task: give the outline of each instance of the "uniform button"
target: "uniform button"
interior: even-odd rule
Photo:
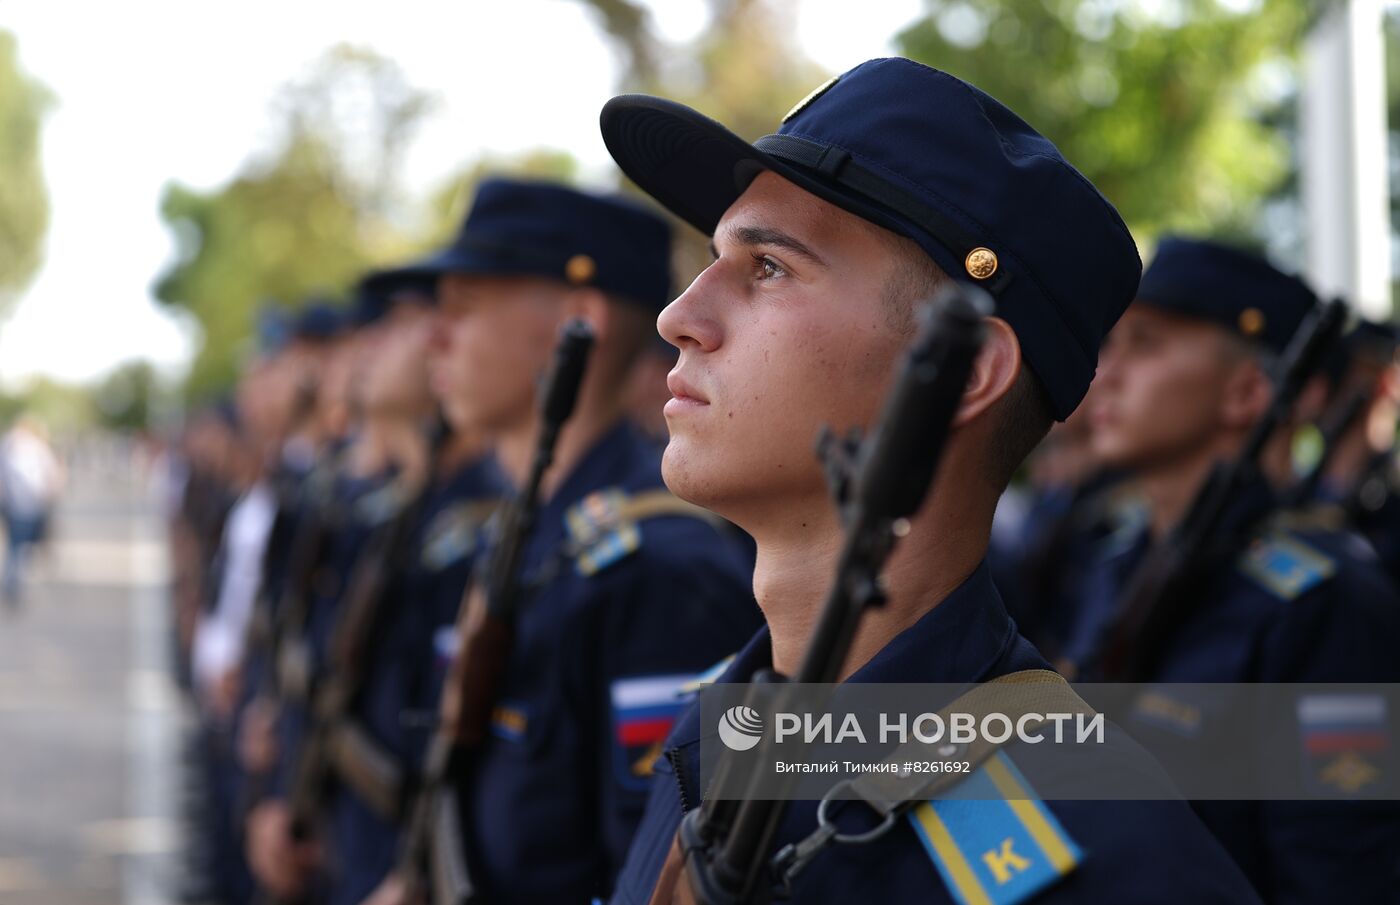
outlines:
[[[965,267],[969,275],[978,280],[987,280],[996,273],[998,266],[998,257],[993,251],[985,247],[977,247],[968,253],[965,259]]]

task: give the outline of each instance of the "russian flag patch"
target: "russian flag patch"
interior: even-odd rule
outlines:
[[[1337,791],[1354,796],[1381,781],[1380,756],[1389,746],[1387,702],[1381,694],[1307,694],[1298,699],[1297,712],[1305,771],[1312,781],[1333,795]]]
[[[653,762],[660,755],[663,744],[677,718],[688,702],[681,689],[696,677],[693,673],[631,677],[614,681],[610,689],[613,728],[619,774],[629,786],[644,786],[651,775]]]

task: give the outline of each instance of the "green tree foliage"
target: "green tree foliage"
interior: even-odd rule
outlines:
[[[646,4],[638,0],[583,0],[624,58],[624,72],[620,90],[656,94],[682,102],[721,122],[749,141],[775,131],[783,115],[799,100],[829,77],[828,73],[802,55],[792,40],[792,0],[709,0],[710,18],[706,28],[690,46],[670,47],[657,35]],[[710,260],[706,244],[692,229],[679,227],[675,268],[682,286]]]
[[[0,312],[11,306],[36,272],[42,258],[44,236],[48,225],[49,205],[43,177],[40,150],[40,133],[43,116],[52,103],[51,93],[20,69],[15,36],[0,30]]]
[[[92,397],[97,416],[104,427],[118,430],[139,431],[149,426],[159,402],[161,387],[155,368],[148,361],[132,361],[118,367],[92,389]]]
[[[1253,222],[1259,201],[1287,172],[1290,154],[1284,139],[1265,119],[1279,99],[1278,76],[1286,80],[1309,18],[1306,0],[1261,0],[1253,4],[1197,0],[1152,5],[1130,0],[1047,0],[1030,4],[1013,0],[930,0],[928,14],[897,37],[903,54],[967,79],[1005,102],[1050,138],[1116,205],[1140,237],[1170,229],[1243,232]]]
[[[398,184],[399,159],[406,140],[428,107],[428,97],[408,85],[394,63],[367,52],[343,46],[333,49],[306,79],[290,87],[279,100],[277,117],[282,136],[270,155],[249,164],[230,184],[206,193],[173,183],[166,188],[160,209],[176,238],[176,260],[158,279],[154,293],[166,304],[189,311],[201,327],[204,341],[187,383],[187,393],[200,398],[230,384],[251,332],[257,307],[268,299],[293,302],[314,293],[335,293],[344,289],[368,267],[401,257],[420,247],[401,224],[404,203]]]

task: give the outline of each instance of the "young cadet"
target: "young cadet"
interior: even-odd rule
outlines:
[[[541,489],[542,506],[522,558],[524,595],[487,742],[474,755],[461,789],[466,854],[473,881],[484,902],[583,902],[609,892],[644,804],[653,762],[678,705],[677,691],[687,680],[740,646],[758,624],[741,548],[708,515],[664,492],[655,445],[626,421],[624,392],[631,366],[655,335],[654,315],[669,297],[669,229],[659,216],[620,198],[596,196],[557,185],[494,178],[481,185],[455,244],[408,272],[438,277],[439,320],[433,383],[452,424],[488,436],[505,477],[518,488],[528,473],[538,428],[537,384],[551,359],[560,325],[583,317],[597,333],[574,412],[560,434],[555,459]]]
[[[1400,584],[1400,498],[1396,491],[1395,449],[1397,422],[1400,418],[1400,364],[1396,363],[1400,334],[1394,325],[1363,320],[1345,339],[1334,376],[1329,415],[1339,416],[1348,406],[1356,406],[1355,414],[1334,441],[1335,449],[1328,450],[1325,468],[1315,489],[1322,515],[1353,527],[1371,543],[1392,580]]]
[[[1134,242],[1113,208],[1046,140],[999,102],[957,78],[901,58],[864,63],[810,95],[785,118],[779,133],[750,144],[688,108],[657,98],[630,96],[612,99],[601,114],[604,140],[625,173],[647,192],[713,238],[715,261],[659,317],[660,333],[681,350],[666,411],[670,434],[662,471],[673,493],[726,516],[758,543],[754,589],[767,623],[718,681],[742,682],[766,666],[791,676],[799,664],[832,575],[842,531],[811,445],[820,427],[869,427],[890,384],[894,362],[911,335],[914,305],[946,279],[975,280],[996,294],[998,314],[985,320],[986,332],[929,500],[910,524],[884,574],[888,602],[861,620],[840,679],[851,682],[966,683],[1048,666],[1011,623],[984,564],[993,511],[1014,470],[1055,420],[1069,416],[1090,383],[1101,338],[1131,299],[1141,270]],[[931,842],[913,822],[902,822],[870,845],[828,845],[796,878],[794,902],[1077,902],[1254,902],[1243,878],[1183,803],[1102,801],[1029,803],[1025,824],[1000,802],[940,817],[945,833]],[[687,901],[690,892],[675,839],[683,813],[700,801],[698,708],[678,720],[615,896],[616,903]],[[791,844],[816,829],[815,802],[793,802],[775,844]]]
[[[334,778],[327,808],[329,835],[328,901],[333,905],[359,905],[391,870],[397,850],[398,818],[414,783],[437,709],[437,697],[452,648],[452,629],[488,520],[504,491],[504,483],[480,436],[448,422],[448,433],[435,453],[430,483],[410,525],[401,551],[385,551],[395,559],[377,564],[386,574],[370,637],[361,646],[361,662],[350,665],[362,675],[341,734],[353,733],[354,745],[338,745],[330,760]],[[403,283],[392,271],[368,276],[363,291],[388,291]],[[424,376],[428,375],[428,354],[418,358]],[[379,764],[390,767],[387,779]]]
[[[385,310],[371,323],[359,329],[356,344],[359,360],[352,387],[360,418],[357,433],[342,455],[343,468],[334,490],[340,511],[311,578],[297,657],[279,657],[279,690],[281,694],[275,747],[274,792],[255,805],[247,817],[248,859],[257,879],[267,891],[284,899],[305,895],[314,881],[318,890],[325,881],[314,876],[322,865],[321,839],[293,839],[287,796],[292,793],[301,750],[311,724],[311,697],[326,665],[327,646],[345,600],[352,589],[360,556],[377,532],[385,531],[428,479],[427,427],[435,415],[424,362],[433,324],[433,312],[420,298],[399,296],[382,300]]]
[[[1133,303],[1105,343],[1094,391],[1093,440],[1095,455],[1109,466],[1130,469],[1147,506],[1147,517],[1119,532],[1087,575],[1078,638],[1067,647],[1079,657],[1080,674],[1094,677],[1114,640],[1106,637],[1125,583],[1152,543],[1161,539],[1178,523],[1214,462],[1237,455],[1273,391],[1264,365],[1281,351],[1316,301],[1309,288],[1254,256],[1210,241],[1163,240]],[[1394,682],[1400,675],[1394,648],[1400,636],[1400,604],[1368,548],[1354,536],[1267,518],[1273,495],[1262,480],[1231,502],[1225,520],[1235,539],[1232,556],[1213,555],[1188,593],[1196,605],[1146,641],[1154,651],[1142,680],[1155,682]],[[1400,848],[1400,812],[1390,803],[1196,802],[1196,808],[1269,902],[1380,901],[1393,889]],[[1341,792],[1366,769],[1364,752],[1337,750],[1314,758],[1305,745],[1318,726],[1300,714],[1298,763],[1305,764],[1320,792]],[[1187,726],[1179,730],[1194,737],[1204,730]]]

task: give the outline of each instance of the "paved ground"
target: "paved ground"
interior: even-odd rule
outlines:
[[[89,903],[151,905],[169,902],[179,833],[174,818],[180,710],[166,664],[165,551],[160,522],[135,470],[109,463],[78,468],[56,521],[52,549],[33,566],[29,593],[18,612],[0,610],[0,901],[8,905],[85,905]]]

